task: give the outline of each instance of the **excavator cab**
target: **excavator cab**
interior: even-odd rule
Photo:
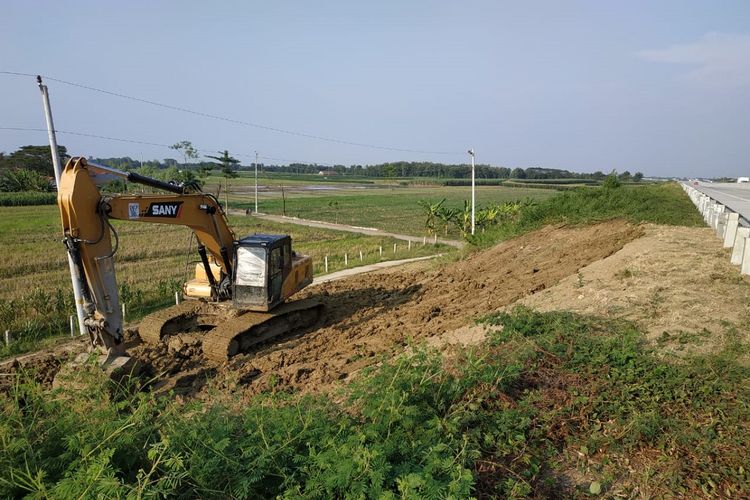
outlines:
[[[298,256],[292,252],[291,236],[285,235],[255,234],[236,241],[234,245],[233,287],[232,294],[234,306],[239,309],[247,309],[259,311],[269,311],[288,297],[312,282],[312,264],[309,258]]]

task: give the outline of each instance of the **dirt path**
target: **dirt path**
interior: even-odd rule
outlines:
[[[296,224],[311,227],[327,229],[357,233],[374,236],[388,237],[405,241],[419,242],[420,243],[425,240],[421,237],[392,233],[375,228],[371,228],[355,226],[303,219],[278,215],[264,214],[256,213],[250,215],[260,219],[276,222]],[[438,238],[437,243],[449,245],[458,248],[462,248],[465,243],[461,241]],[[245,212],[240,210],[230,210],[230,214],[235,215],[245,215]],[[428,239],[428,243],[435,240]]]

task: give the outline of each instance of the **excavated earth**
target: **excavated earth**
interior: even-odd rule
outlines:
[[[134,340],[129,351],[155,380],[154,390],[173,391],[179,397],[212,398],[219,391],[249,395],[269,389],[293,389],[305,392],[323,390],[340,381],[349,379],[363,368],[378,362],[383,357],[403,352],[411,341],[426,341],[464,329],[476,318],[552,287],[592,263],[607,258],[643,234],[643,228],[623,221],[611,221],[583,227],[550,226],[474,254],[458,262],[397,268],[375,273],[363,274],[305,289],[300,298],[321,297],[326,303],[326,315],[322,323],[306,331],[294,332],[216,366],[206,361],[202,355],[200,334],[188,333],[173,335],[157,345],[147,345]]]

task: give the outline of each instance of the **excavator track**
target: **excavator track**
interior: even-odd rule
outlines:
[[[186,302],[154,313],[143,319],[139,328],[139,335],[144,342],[156,344],[171,334],[190,331],[205,331],[201,349],[208,360],[220,364],[239,353],[248,351],[255,344],[314,325],[323,317],[324,303],[314,299],[305,299],[279,305],[271,312],[258,312],[237,310],[225,305],[194,301]]]

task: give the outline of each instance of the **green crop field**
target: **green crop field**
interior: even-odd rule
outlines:
[[[398,233],[420,236],[426,234],[424,209],[416,202],[421,200],[436,202],[446,198],[445,206],[451,208],[462,208],[465,200],[470,200],[471,194],[470,187],[424,186],[405,186],[377,183],[370,185],[286,185],[282,196],[280,185],[259,182],[259,211],[263,213],[279,214],[315,220],[340,223],[364,227],[372,227]],[[479,206],[526,199],[545,200],[557,194],[552,190],[525,188],[508,188],[500,186],[479,186],[476,190],[477,202]],[[254,208],[254,194],[252,184],[233,184],[238,180],[233,178],[230,182],[229,204],[231,208],[250,209]],[[458,239],[459,234],[454,231],[446,235]],[[209,183],[207,190],[214,192]]]

